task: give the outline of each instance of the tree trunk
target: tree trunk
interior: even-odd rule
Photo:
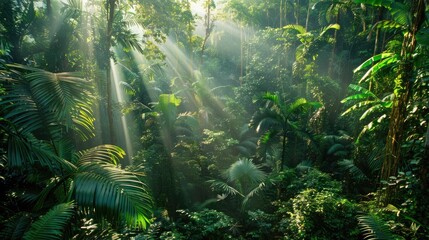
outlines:
[[[311,0],[309,0],[308,3],[307,12],[305,26],[306,31],[308,31],[309,19],[310,19],[311,7]]]
[[[201,65],[204,61],[204,54],[206,47],[207,42],[212,32],[214,26],[213,23],[211,10],[212,6],[212,0],[207,0],[206,3],[206,9],[205,24],[204,24],[206,28],[205,29],[205,35],[201,48]]]
[[[243,71],[244,65],[243,67],[244,62],[243,55],[244,54],[243,45],[244,38],[243,37],[243,25],[241,22],[240,27],[240,79],[240,86],[241,86],[243,82]]]
[[[280,28],[283,27],[283,0],[280,0],[279,16],[279,26]]]
[[[286,143],[287,135],[286,137],[286,132],[285,130],[283,134],[282,145],[282,155],[281,160],[280,171],[283,171],[285,162],[286,160]]]
[[[334,75],[335,73],[334,68],[336,55],[337,41],[338,34],[338,30],[334,30],[333,37],[333,44],[332,48],[331,57],[329,64],[328,75],[333,79],[335,79]],[[339,10],[335,17],[335,22],[336,24],[340,24],[340,12]]]
[[[299,18],[300,4],[300,0],[297,0],[294,7],[295,8],[294,10],[295,20],[295,24],[299,25]]]
[[[416,34],[425,20],[425,5],[424,0],[419,0],[414,2],[412,7],[413,19],[412,25],[409,32],[404,37],[401,53],[401,64],[398,70],[398,75],[395,81],[395,96],[393,101],[392,110],[390,117],[389,129],[386,144],[385,157],[381,171],[381,180],[388,181],[390,176],[396,176],[401,160],[401,151],[400,153],[404,127],[404,123],[406,116],[406,112],[412,86],[412,73],[414,66],[412,59],[412,55],[416,47]],[[388,187],[385,193],[382,197],[382,202],[385,204],[389,203],[392,197],[394,190],[392,187]]]

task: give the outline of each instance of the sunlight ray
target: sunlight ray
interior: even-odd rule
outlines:
[[[114,94],[116,98],[117,104],[116,108],[120,108],[127,102],[127,98],[121,86],[121,81],[125,78],[119,65],[117,64],[111,58],[110,63],[112,71],[111,73],[114,86]],[[131,125],[130,127],[131,122],[127,120],[127,116],[119,112],[120,116],[120,124],[119,122],[120,128],[115,130],[120,132],[119,138],[123,138],[124,142],[118,144],[125,149],[129,157],[130,161],[132,156],[134,155],[133,146],[130,134]]]

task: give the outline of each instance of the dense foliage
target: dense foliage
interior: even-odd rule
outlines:
[[[0,238],[5,239],[422,239],[429,238],[429,147],[429,37],[428,4],[423,0],[295,0],[64,0],[1,0],[0,5],[0,222]]]

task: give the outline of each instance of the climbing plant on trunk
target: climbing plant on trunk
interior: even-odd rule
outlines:
[[[382,25],[386,28],[395,28],[402,31],[403,35],[401,52],[395,55],[394,61],[381,61],[382,65],[395,64],[396,74],[394,81],[394,96],[393,100],[388,133],[386,141],[385,157],[380,174],[381,180],[387,181],[392,176],[396,176],[401,162],[401,147],[404,129],[404,125],[407,113],[407,106],[409,102],[413,84],[414,64],[414,56],[417,46],[417,36],[422,27],[425,20],[425,11],[426,5],[425,1],[421,0],[412,1],[408,3],[402,3],[398,1],[388,1],[358,0],[357,2],[368,4],[375,6],[388,8],[393,20],[384,20]],[[392,188],[388,188],[383,200],[386,204],[391,199]],[[371,69],[372,75],[382,68],[379,64],[375,64]]]

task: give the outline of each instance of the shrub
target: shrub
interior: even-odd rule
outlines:
[[[324,239],[328,240],[341,239],[357,239],[359,232],[356,219],[357,211],[357,205],[340,196],[335,192],[327,190],[305,189],[286,204],[280,204],[280,209],[276,212],[283,215],[279,225],[279,230],[285,233],[285,239],[293,239],[297,240],[304,239]],[[285,213],[290,216],[284,216]]]
[[[246,228],[245,239],[272,239],[273,237],[279,235],[275,232],[274,227],[278,223],[276,216],[265,212],[260,210],[246,212],[249,215],[245,224]]]
[[[179,210],[179,217],[173,222],[167,221],[161,218],[156,222],[151,225],[146,234],[142,235],[142,239],[156,239],[169,240],[176,239],[180,240],[184,239],[203,240],[201,239],[208,240],[214,239],[218,240],[229,239],[233,239],[230,230],[234,224],[233,219],[225,214],[215,210],[205,209],[198,212],[189,212],[185,210]]]

